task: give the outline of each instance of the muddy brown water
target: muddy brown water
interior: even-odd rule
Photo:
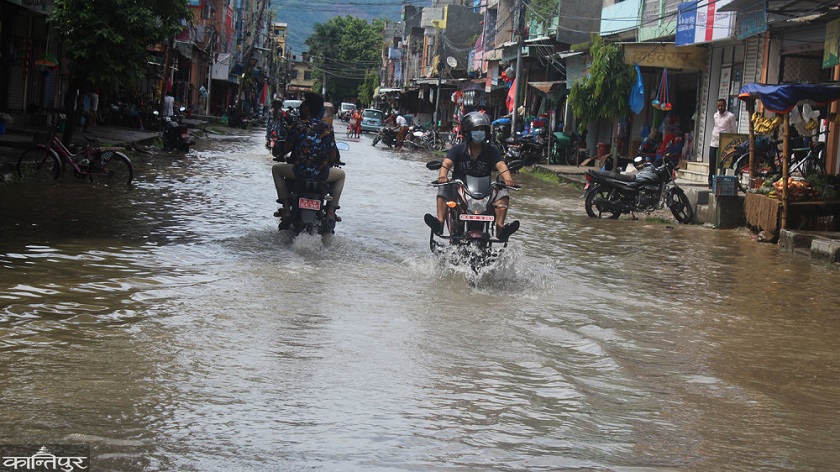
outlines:
[[[831,470],[840,462],[840,349],[840,270],[824,263],[780,254],[776,246],[756,244],[747,233],[642,221],[589,219],[577,189],[522,175],[510,215],[523,223],[496,267],[479,276],[434,259],[422,215],[433,208],[432,173],[423,167],[428,156],[373,147],[367,134],[343,154],[348,175],[337,234],[326,243],[315,237],[290,238],[277,232],[269,158],[257,133],[241,137],[203,139],[188,156],[134,153],[137,181],[130,189],[97,187],[65,177],[56,186],[5,185],[0,188],[0,413],[0,443],[87,443],[97,470]]]

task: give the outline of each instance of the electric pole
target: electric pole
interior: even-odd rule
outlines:
[[[515,88],[513,92],[514,96],[514,105],[511,120],[511,136],[516,137],[517,114],[520,105],[518,89],[520,88],[521,84],[520,80],[521,76],[522,50],[524,44],[522,22],[523,0],[516,0],[515,13],[515,32],[517,36],[517,54],[515,74],[512,86]]]

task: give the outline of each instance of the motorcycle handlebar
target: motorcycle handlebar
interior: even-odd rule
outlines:
[[[437,187],[456,184],[464,184],[463,180],[457,179],[451,180],[444,183],[441,183],[436,180],[431,181],[430,185]],[[509,186],[503,183],[504,182],[491,182],[491,186],[502,188],[506,188],[511,189],[517,191],[521,189],[521,185],[516,184]]]

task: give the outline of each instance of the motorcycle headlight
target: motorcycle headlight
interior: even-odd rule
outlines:
[[[486,198],[480,199],[470,200],[468,204],[468,211],[472,214],[483,214],[486,212],[490,197],[489,198],[489,194]]]

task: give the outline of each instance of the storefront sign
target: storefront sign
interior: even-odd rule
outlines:
[[[632,65],[636,64],[649,67],[683,69],[694,71],[702,70],[705,66],[706,60],[706,49],[699,47],[682,47],[678,48],[670,44],[626,44],[624,47],[625,63]]]
[[[840,17],[826,24],[826,28],[824,50],[822,68],[828,68],[840,65]]]
[[[738,146],[749,140],[749,134],[729,133],[720,133],[719,140],[719,146],[718,159],[724,156]]]
[[[711,0],[707,2],[703,1],[696,1],[684,2],[678,6],[677,30],[674,43],[678,46],[684,46],[701,43],[705,43],[734,37],[734,12],[722,12],[718,10],[733,0]]]

